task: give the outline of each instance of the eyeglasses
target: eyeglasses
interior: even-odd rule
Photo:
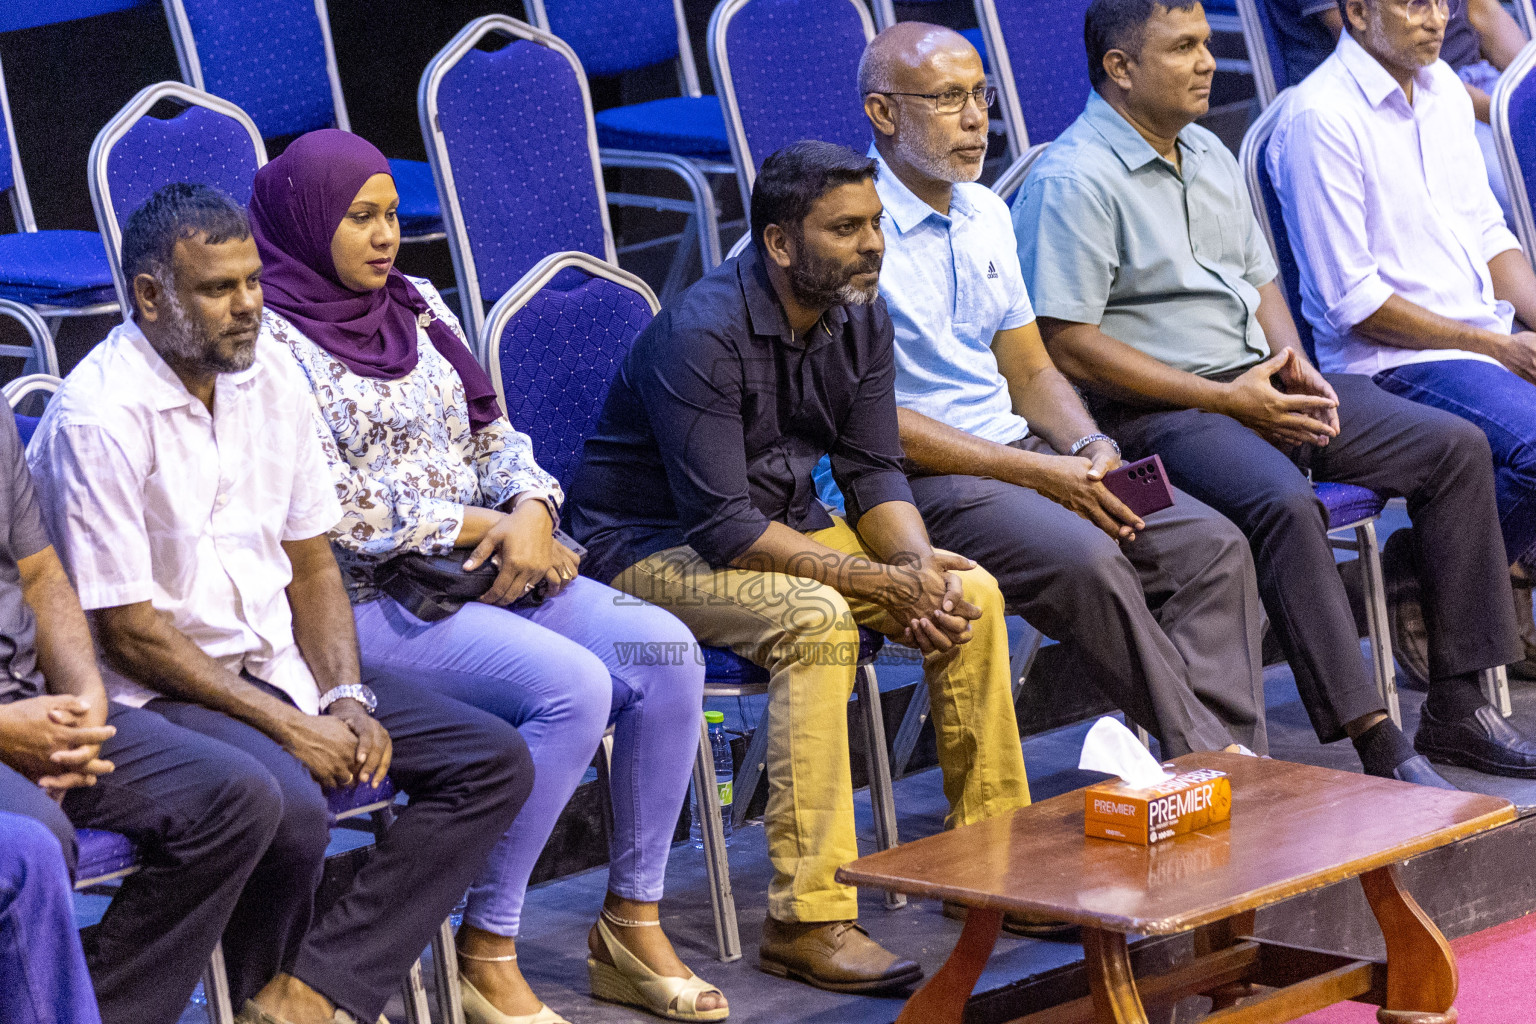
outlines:
[[[968,99],[975,100],[980,110],[985,111],[995,102],[997,91],[995,87],[987,86],[979,86],[973,90],[952,89],[936,94],[926,94],[903,92],[879,91],[880,95],[895,96],[909,96],[928,99],[933,101],[936,112],[940,114],[956,114],[963,110]]]
[[[1421,24],[1429,20],[1432,11],[1437,11],[1447,19],[1460,9],[1460,0],[1405,0],[1402,7],[1406,20],[1413,24]]]

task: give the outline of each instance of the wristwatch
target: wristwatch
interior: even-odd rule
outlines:
[[[1120,447],[1114,439],[1104,433],[1092,433],[1077,440],[1070,448],[1069,455],[1076,456],[1087,446],[1100,441],[1107,442],[1115,451],[1118,456],[1122,454]]]
[[[344,684],[333,687],[319,697],[319,709],[323,714],[330,705],[343,698],[350,698],[358,701],[371,716],[375,713],[377,706],[377,698],[368,686],[360,684]]]

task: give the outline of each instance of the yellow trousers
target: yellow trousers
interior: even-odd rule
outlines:
[[[769,914],[782,921],[816,922],[854,919],[858,915],[855,889],[835,882],[836,869],[857,858],[845,708],[854,686],[860,624],[895,637],[904,629],[881,606],[844,596],[832,588],[804,578],[779,573],[712,568],[687,546],[660,551],[619,574],[613,586],[669,610],[686,624],[702,644],[729,648],[769,671],[768,799],[765,824],[774,877],[769,893]],[[962,573],[964,598],[983,610],[968,644],[925,658],[924,672],[930,691],[944,791],[950,806],[947,828],[975,822],[1029,804],[1029,794],[1011,696],[1008,649],[1002,597],[993,577],[980,567]],[[810,533],[811,539],[849,554],[867,554],[857,533],[839,518],[831,528]]]

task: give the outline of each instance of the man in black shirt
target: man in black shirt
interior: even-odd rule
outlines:
[[[767,833],[774,874],[760,955],[763,970],[838,991],[870,991],[910,983],[922,974],[918,965],[888,953],[855,926],[856,894],[833,878],[838,867],[856,857],[845,705],[854,684],[861,623],[923,652],[952,827],[1004,813],[1029,802],[1011,696],[1001,594],[993,578],[965,557],[932,549],[902,469],[894,395],[893,329],[877,287],[883,248],[874,162],[830,143],[800,142],[767,158],[750,204],[754,246],[705,277],[642,332],[614,382],[570,496],[574,533],[590,549],[582,571],[677,614],[704,644],[730,647],[770,672]],[[825,453],[848,505],[847,521],[832,518],[816,500],[811,469]]]

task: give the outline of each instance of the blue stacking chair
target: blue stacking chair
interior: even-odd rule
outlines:
[[[470,23],[435,57],[423,73],[418,90],[418,113],[432,168],[444,205],[444,219],[457,278],[464,325],[477,345],[483,334],[486,301],[512,289],[544,256],[575,249],[611,263],[617,262],[603,186],[596,131],[587,84],[576,54],[561,39],[504,15],[487,15]],[[509,41],[497,50],[481,48],[498,37]]]
[[[1536,99],[1536,80],[1531,73],[1536,64],[1536,44],[1528,44],[1502,75],[1492,97],[1491,120],[1500,164],[1509,189],[1515,227],[1525,254],[1536,266],[1536,220],[1533,215],[1531,198],[1536,191]]]
[[[895,11],[894,0],[873,0],[874,17],[877,30],[882,31],[899,21]],[[977,50],[983,62],[984,68],[990,75],[991,69],[983,33],[980,27],[958,30]],[[935,3],[939,0],[907,0],[907,2]]]
[[[1388,499],[1363,487],[1334,483],[1314,484],[1314,491],[1328,514],[1330,541],[1336,549],[1354,551],[1362,561],[1368,631],[1371,641],[1373,669],[1378,688],[1395,723],[1401,723],[1382,572],[1375,524]],[[1297,330],[1309,357],[1316,361],[1313,329],[1301,312],[1300,270],[1292,249],[1279,196],[1270,177],[1265,158],[1267,144],[1285,108],[1286,92],[1281,92],[1247,131],[1238,156],[1248,184],[1252,208],[1276,260],[1283,291],[1295,318]],[[1502,667],[1482,672],[1481,684],[1487,698],[1506,717],[1512,714],[1506,670]],[[1353,530],[1353,539],[1339,536]]]
[[[350,131],[350,123],[339,76],[325,0],[163,0],[185,83],[226,99],[246,110],[265,139],[277,139],[331,126]],[[443,238],[439,200],[428,166],[420,161],[390,159],[390,164],[400,198],[398,213],[403,242],[423,242]]]
[[[7,194],[17,231],[0,235],[0,296],[5,314],[22,321],[34,343],[28,357],[31,372],[58,372],[52,337],[63,317],[106,314],[118,309],[112,288],[112,271],[100,239],[93,232],[70,230],[39,230],[32,209],[14,130],[3,71],[0,67],[0,167],[0,194]],[[39,318],[44,325],[45,340],[34,329]],[[25,307],[36,314],[33,318],[17,312],[15,307]]]
[[[1252,67],[1256,93],[1261,109],[1269,106],[1284,89],[1296,84],[1289,81],[1278,35],[1275,30],[1270,11],[1271,0],[1235,0],[1247,49]]]
[[[632,343],[661,306],[642,280],[585,252],[572,251],[547,256],[495,304],[486,320],[481,348],[501,404],[515,428],[530,434],[537,460],[567,487],[579,463],[585,438],[596,426],[609,386]],[[720,958],[725,963],[741,957],[740,943],[708,733],[702,727],[694,777],[695,794],[707,817],[703,834]],[[863,628],[856,691],[865,727],[866,752],[878,845],[882,850],[896,844],[894,803],[879,691],[872,663],[885,638]],[[729,650],[705,647],[706,697],[743,696],[767,692],[767,671]],[[740,823],[765,765],[767,724],[765,711],[736,782],[735,819]]]
[[[875,33],[873,20],[861,0],[724,0],[714,10],[707,30],[710,62],[725,117],[745,209],[750,207],[750,193],[757,169],[768,155],[797,140],[812,139],[844,145],[862,154],[871,145],[871,129],[857,97],[857,67],[865,47]],[[812,68],[814,74],[787,71]]]
[[[119,300],[125,312],[133,309],[131,285],[123,276],[120,261],[122,227],[129,215],[162,186],[178,181],[212,185],[243,206],[250,200],[254,174],[267,160],[264,144],[255,124],[240,108],[224,100],[176,82],[161,82],[143,89],[99,131],[91,148],[88,163],[88,182],[101,238],[105,241]],[[173,116],[161,118],[152,110],[178,107]]]
[[[607,76],[624,74],[675,60],[682,95],[618,106],[595,113],[595,121],[602,166],[612,168],[651,168],[670,172],[682,179],[692,198],[687,202],[656,196],[608,192],[609,205],[637,206],[687,214],[691,221],[681,236],[662,293],[663,300],[680,289],[696,238],[705,273],[720,263],[718,212],[708,175],[735,174],[719,100],[702,94],[681,0],[528,0],[528,16],[535,26],[560,38],[574,50],[586,75]],[[638,243],[634,248],[655,245],[656,241]]]

